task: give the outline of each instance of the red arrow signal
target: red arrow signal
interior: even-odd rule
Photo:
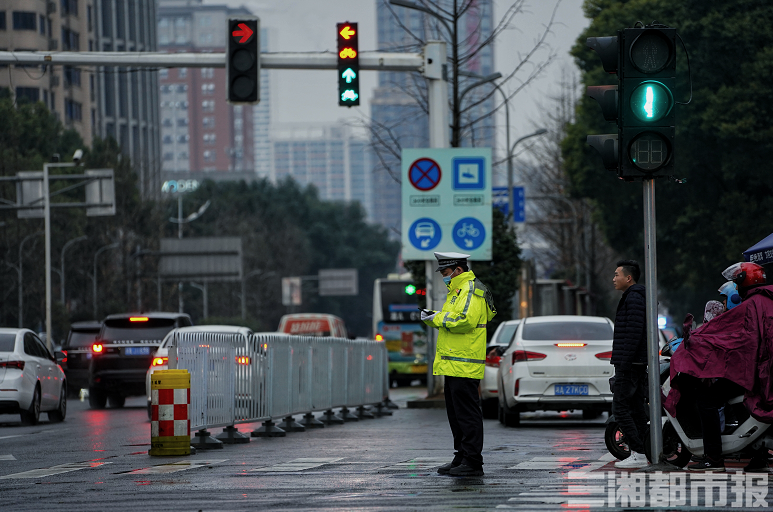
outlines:
[[[250,39],[254,32],[244,23],[239,23],[238,26],[241,30],[236,30],[232,32],[232,36],[237,37],[242,37],[238,42],[241,44],[246,42]]]
[[[340,35],[346,40],[349,40],[351,36],[355,35],[357,33],[351,27],[347,25],[340,31]]]

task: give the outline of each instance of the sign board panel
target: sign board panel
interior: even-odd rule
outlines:
[[[491,148],[450,148],[446,149],[403,149],[402,157],[402,260],[432,260],[435,251],[460,252],[472,255],[469,259],[483,261],[492,260],[492,229]]]
[[[239,281],[242,277],[242,247],[241,238],[235,237],[203,237],[199,238],[161,238],[159,272],[162,279],[176,280],[189,279],[201,281]]]
[[[525,222],[525,191],[524,187],[513,187],[513,202],[514,206],[513,221],[519,223]],[[497,187],[492,189],[492,196],[493,206],[503,212],[506,218],[508,217],[509,209],[509,204],[507,194],[507,187]]]
[[[319,285],[319,296],[355,296],[359,294],[358,285],[358,269],[322,269],[318,271]]]
[[[282,304],[285,306],[298,306],[302,305],[301,281],[301,277],[284,277],[282,280]]]
[[[17,206],[24,206],[39,205],[41,208],[29,209],[23,209],[17,210],[17,218],[44,218],[43,185],[43,171],[21,171],[17,173],[17,177],[23,178],[23,181],[17,183]]]
[[[87,216],[110,216],[115,215],[116,211],[114,184],[114,174],[113,169],[93,169],[84,171],[86,175],[96,178],[95,180],[86,184],[86,203],[100,205],[102,206],[91,206],[87,207]],[[107,204],[111,206],[104,206]]]

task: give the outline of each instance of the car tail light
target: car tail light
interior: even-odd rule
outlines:
[[[596,354],[595,357],[602,360],[610,360],[612,356],[612,351],[607,351],[609,352],[604,352]]]
[[[147,322],[149,321],[149,317],[141,316],[139,317],[130,317],[129,320],[131,322]]]
[[[377,341],[383,341],[384,339],[383,335],[379,334],[376,334],[375,339]]]
[[[159,366],[163,366],[168,364],[168,357],[154,357],[152,362],[152,366],[154,367]]]
[[[23,370],[25,366],[25,361],[2,361],[4,362],[0,362],[0,368],[15,368],[21,370]]]
[[[534,352],[521,350],[517,350],[512,353],[512,364],[522,361],[541,360],[547,357],[545,354]]]
[[[583,347],[587,345],[584,343],[558,343],[554,346],[565,348],[572,347]]]
[[[516,379],[514,387],[514,396],[520,395],[519,394],[519,383],[520,379]]]
[[[94,343],[92,346],[92,352],[98,354],[103,352],[104,350],[104,346],[100,343]]]
[[[500,366],[500,362],[502,358],[502,357],[495,354],[491,354],[486,356],[485,365],[491,367],[497,368]]]
[[[249,365],[250,363],[250,358],[247,356],[237,356],[236,359],[237,364],[245,365]]]

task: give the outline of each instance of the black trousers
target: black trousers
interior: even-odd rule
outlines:
[[[455,452],[454,459],[454,464],[465,464],[471,467],[480,468],[483,464],[482,454],[483,442],[483,419],[480,407],[478,388],[480,380],[461,377],[445,376],[445,396],[446,408],[449,424],[453,435]]]
[[[647,418],[646,409],[648,376],[645,365],[633,365],[631,369],[625,369],[615,366],[615,380],[614,385],[612,411],[630,449],[640,453],[645,452],[644,437],[647,432]]]
[[[714,460],[722,459],[722,449],[719,410],[729,400],[744,393],[744,388],[724,378],[719,378],[711,384],[688,375],[680,375],[680,379],[684,379],[684,383],[680,386],[687,391],[685,398],[694,400],[697,406],[703,433],[704,454]]]

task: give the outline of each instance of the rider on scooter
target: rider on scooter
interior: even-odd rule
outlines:
[[[721,472],[725,471],[722,446],[719,410],[728,400],[745,392],[744,387],[726,378],[698,378],[685,374],[681,385],[685,396],[691,395],[697,404],[703,432],[704,457],[688,466],[688,470]],[[723,276],[730,281],[718,290],[725,296],[725,301],[729,309],[739,305],[743,296],[751,289],[766,284],[765,273],[761,266],[751,263],[739,263],[733,265],[724,271]],[[745,469],[746,471],[764,468],[767,464],[767,450],[753,457]],[[737,286],[738,294],[733,293],[733,286]]]

